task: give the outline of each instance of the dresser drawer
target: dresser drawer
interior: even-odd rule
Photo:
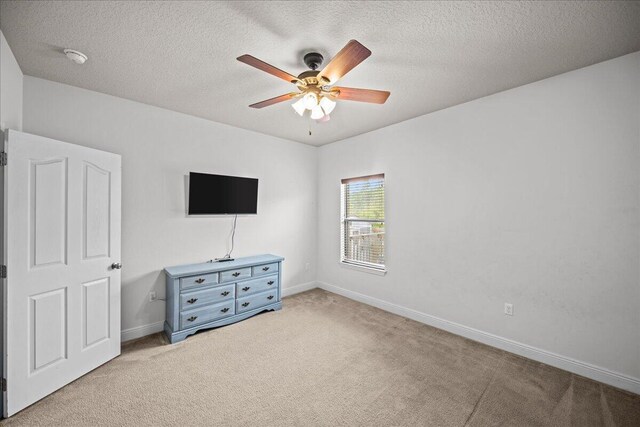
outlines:
[[[233,270],[224,271],[220,273],[220,282],[225,282],[234,281],[245,278],[251,277],[251,266],[246,268],[241,268]]]
[[[189,292],[180,294],[180,310],[188,310],[205,305],[216,303],[227,299],[231,299],[235,297],[235,287],[232,283],[231,285],[222,286],[200,291]]]
[[[241,313],[255,309],[267,305],[274,303],[278,301],[278,294],[277,289],[273,289],[273,290],[237,299],[236,302],[236,313],[240,314]]]
[[[205,286],[218,283],[218,273],[210,273],[197,276],[186,277],[180,279],[180,288],[181,290]]]
[[[256,266],[252,267],[252,274],[253,276],[257,276],[266,274],[270,274],[278,271],[278,263],[271,263],[273,264],[269,264],[258,266]]]
[[[186,329],[196,325],[212,321],[233,315],[235,314],[234,305],[236,301],[232,299],[218,304],[206,306],[192,310],[184,311],[180,313],[180,329]]]
[[[272,275],[270,276],[265,276],[258,279],[251,280],[242,282],[236,284],[236,294],[239,298],[248,295],[272,289],[277,289],[278,285],[278,275]]]

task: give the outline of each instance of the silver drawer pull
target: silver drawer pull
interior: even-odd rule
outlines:
[[[226,296],[229,295],[230,292],[229,291],[225,291],[221,293],[222,296]]]
[[[206,280],[202,278],[200,278],[194,281],[199,284],[200,284],[204,282]]]
[[[198,316],[192,316],[186,320],[188,320],[188,321],[192,322],[196,320]]]
[[[269,300],[273,299],[275,297],[272,295],[270,295],[266,298]]]
[[[242,273],[238,272],[234,272],[232,275],[232,276],[237,277]]]
[[[267,266],[268,267],[263,267],[262,269],[263,271],[267,271],[271,268]]]
[[[274,283],[274,281],[268,281],[267,284],[269,285],[273,285]]]
[[[226,313],[226,312],[230,310],[228,309],[230,308],[226,307],[222,309],[221,310],[222,313]]]
[[[243,291],[247,291],[251,288],[248,286],[246,286],[242,288]]]
[[[247,307],[250,303],[248,302],[246,302],[242,304],[243,307]]]
[[[197,298],[192,298],[187,301],[190,304],[196,303],[195,302],[199,299]]]

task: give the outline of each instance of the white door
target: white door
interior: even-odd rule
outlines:
[[[5,136],[7,164],[4,168],[4,255],[8,278],[4,282],[4,369],[6,381],[4,415],[8,417],[120,354],[120,285],[121,175],[121,156],[114,154],[24,133],[9,130]]]

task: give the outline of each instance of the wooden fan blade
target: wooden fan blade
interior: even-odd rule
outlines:
[[[265,62],[250,55],[246,54],[237,58],[237,60],[246,64],[254,67],[258,69],[266,72],[291,83],[296,83],[298,80],[298,78]]]
[[[341,51],[336,54],[322,71],[318,74],[318,79],[322,78],[327,84],[334,84],[347,73],[371,55],[371,51],[357,41],[355,40],[350,40]]]
[[[282,95],[269,99],[250,105],[251,108],[261,108],[266,107],[271,105],[289,100],[297,96],[299,94],[297,93],[290,93]]]
[[[331,90],[331,94],[335,96],[340,100],[346,100],[363,102],[380,104],[384,104],[389,96],[391,92],[377,90],[342,87],[333,87]]]

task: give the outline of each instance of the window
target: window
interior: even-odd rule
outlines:
[[[384,181],[384,174],[346,179],[342,179],[341,192],[341,259],[343,263],[384,270],[385,262],[384,246],[385,240],[385,213],[384,202],[385,198]]]

